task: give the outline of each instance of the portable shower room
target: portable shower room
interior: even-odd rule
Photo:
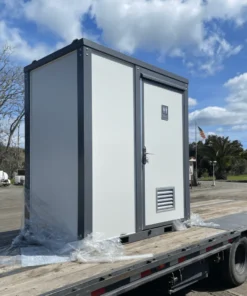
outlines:
[[[188,139],[188,81],[185,79],[84,39],[73,42],[68,46],[42,59],[34,62],[25,68],[26,142],[26,187],[28,194],[26,200],[30,205],[30,217],[37,215],[56,227],[60,227],[75,239],[84,237],[91,232],[104,233],[107,238],[121,237],[124,243],[160,234],[172,230],[172,221],[179,219],[188,219],[190,211],[189,188]]]

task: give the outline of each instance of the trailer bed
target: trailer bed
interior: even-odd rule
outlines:
[[[64,263],[30,268],[8,267],[0,268],[0,295],[12,296],[16,295],[20,296],[29,295],[100,295],[100,289],[105,286],[105,282],[109,285],[116,285],[113,290],[119,286],[126,285],[136,280],[156,272],[158,267],[169,270],[177,264],[187,260],[193,260],[196,256],[200,256],[207,252],[212,253],[214,249],[221,248],[222,250],[228,246],[228,242],[233,238],[238,235],[236,229],[229,230],[229,225],[227,229],[200,228],[192,228],[187,230],[169,233],[144,240],[125,245],[126,255],[145,254],[150,253],[154,254],[154,258],[147,260],[139,260],[125,261],[113,263],[93,264]],[[227,217],[242,212],[247,212],[247,201],[218,200],[203,202],[196,202],[191,204],[191,211],[200,214],[203,219],[208,220],[220,221],[224,224],[222,217]],[[98,293],[90,293],[95,289]]]

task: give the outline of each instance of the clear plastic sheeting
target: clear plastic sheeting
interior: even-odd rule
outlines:
[[[89,235],[83,240],[70,243],[66,244],[64,248],[61,251],[62,254],[66,254],[70,253],[72,261],[84,262],[88,262],[93,259],[99,262],[105,261],[108,262],[114,262],[116,257],[122,257],[124,254],[124,247],[121,243],[120,238],[106,239],[102,233],[94,233]]]
[[[121,242],[119,238],[106,239],[102,233],[94,233],[89,235],[83,240],[71,243],[66,244],[66,246],[59,252],[62,254],[70,254],[71,261],[76,261],[80,263],[101,262],[99,263],[107,262],[111,262],[128,260],[139,259],[152,258],[153,256],[152,254],[136,255],[128,256],[124,254],[125,249]]]
[[[135,260],[148,258],[152,258],[153,254],[134,255],[130,254],[126,255],[124,245],[122,245],[119,238],[106,239],[103,233],[92,233],[82,240],[74,241],[73,236],[64,226],[62,221],[56,221],[51,213],[51,209],[40,199],[36,196],[32,196],[31,204],[29,198],[25,200],[25,206],[29,215],[29,219],[26,219],[18,236],[13,239],[11,245],[0,248],[0,266],[19,265],[23,267],[32,266],[38,266],[57,263],[71,262],[86,263],[96,263],[111,262],[127,260]]]
[[[215,228],[220,228],[220,225],[217,224],[212,222],[206,222],[201,218],[199,214],[195,214],[193,213],[192,212],[191,217],[189,220],[182,222],[184,221],[177,220],[173,222],[173,226],[176,231],[182,231],[192,227],[198,227]]]
[[[185,223],[179,220],[175,220],[174,222],[173,220],[173,226],[176,231],[182,231],[187,229],[188,228],[185,224]]]
[[[191,217],[192,218],[185,223],[190,227],[196,226],[197,227],[201,227],[214,228],[218,228],[221,226],[212,222],[206,222],[201,218],[199,214],[196,214],[192,213]]]
[[[51,264],[68,262],[71,261],[69,256],[59,256],[55,254],[51,251],[46,248],[41,246],[42,247],[37,246],[39,247],[29,247],[21,248],[21,257],[20,255],[21,263],[22,267],[34,266],[38,266]]]

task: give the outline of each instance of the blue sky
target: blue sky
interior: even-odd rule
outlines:
[[[198,125],[208,134],[213,133],[240,140],[247,148],[247,0],[82,0],[27,0],[0,0],[0,47],[7,43],[15,48],[14,57],[16,63],[23,65],[29,64],[32,60],[41,58],[49,53],[70,43],[73,39],[84,37],[92,40],[177,74],[187,77],[190,81],[189,96],[190,141],[195,138],[193,122],[197,121]]]

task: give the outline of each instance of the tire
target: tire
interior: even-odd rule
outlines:
[[[224,277],[231,285],[236,287],[237,286],[241,285],[246,281],[247,277],[247,238],[244,237],[240,239],[240,240],[233,244],[231,248],[226,254],[224,269],[225,276]]]

